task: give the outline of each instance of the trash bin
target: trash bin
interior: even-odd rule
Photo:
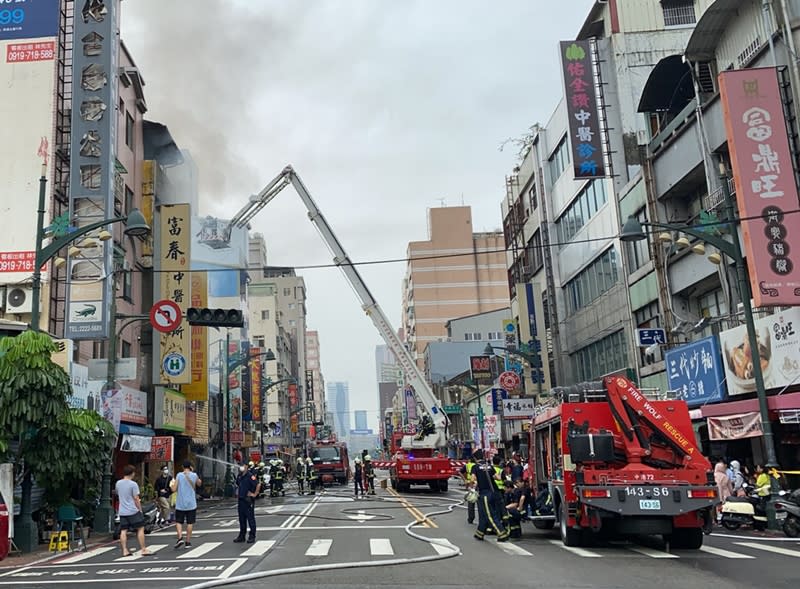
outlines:
[[[0,495],[0,562],[8,555],[10,546],[9,531],[9,518],[10,516],[8,507],[1,492]]]

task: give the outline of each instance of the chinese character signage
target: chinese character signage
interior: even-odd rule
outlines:
[[[185,428],[186,406],[185,397],[179,391],[156,386],[154,420],[156,428],[180,432],[184,432]]]
[[[581,41],[562,41],[560,45],[565,91],[566,108],[568,117],[571,150],[575,179],[593,179],[605,176],[602,145],[598,115],[598,108],[591,54],[592,50],[590,40]]]
[[[241,384],[242,410],[242,421],[252,421],[252,389],[251,372],[252,366],[256,364],[257,359],[250,361],[251,353],[250,343],[246,341],[241,341],[241,349],[242,357],[245,361],[240,370]]]
[[[191,274],[189,270],[190,256],[190,204],[177,204],[175,205],[162,205],[160,213],[160,245],[158,256],[160,262],[159,271],[159,299],[173,301],[181,308],[184,318],[190,301],[191,293]],[[186,384],[192,381],[192,370],[190,365],[191,343],[191,328],[185,320],[174,330],[167,333],[159,333],[159,371],[161,384]]]
[[[471,378],[474,383],[478,383],[486,381],[492,381],[491,359],[490,356],[483,355],[479,356],[470,356],[470,368]]]
[[[151,440],[151,447],[149,457],[145,460],[156,462],[171,462],[174,458],[174,436],[154,436]]]
[[[538,366],[525,367],[530,371],[527,375],[536,390],[540,390],[547,391],[551,388],[549,355],[546,346],[541,345],[546,339],[543,305],[541,289],[530,283],[518,283],[516,287],[519,309],[520,339],[527,346],[525,352],[534,356],[538,355]]]
[[[521,398],[505,399],[502,404],[503,418],[509,420],[522,420],[529,419],[534,415],[535,400],[532,396],[525,398]]]
[[[190,333],[191,351],[190,358],[191,382],[181,387],[187,401],[199,401],[204,402],[208,400],[208,329],[204,327],[190,326]],[[207,272],[191,272],[190,282],[191,296],[191,307],[203,308],[208,306],[208,285]]]
[[[122,190],[115,181],[116,173],[118,50],[118,0],[97,0],[75,8],[72,60],[72,104],[69,191],[70,198],[69,209],[71,225],[79,227],[114,217],[115,190]],[[91,248],[82,248],[80,256],[69,259],[66,312],[64,337],[72,339],[100,339],[108,337],[109,326],[114,324],[109,318],[113,281],[111,275],[114,240],[109,240]],[[121,231],[115,225],[108,230]]]
[[[711,417],[707,418],[708,431],[710,440],[715,441],[719,441],[743,439],[763,436],[763,424],[759,412],[750,412],[746,413],[722,417]]]
[[[31,39],[45,37],[55,37],[58,33],[60,0],[12,0],[6,0],[0,3],[0,41],[15,39]]]
[[[719,357],[719,347],[715,336],[710,336],[689,344],[670,349],[665,352],[665,360],[667,371],[669,389],[678,392],[681,399],[685,401],[691,407],[722,400],[724,393],[724,388]]]
[[[800,223],[795,215],[786,215],[798,208],[798,196],[776,68],[754,68],[721,72],[719,79],[726,129],[736,188],[736,195],[740,217],[749,219],[741,222],[753,298],[757,306],[800,305],[800,268],[795,270],[793,261],[800,250]]]
[[[800,382],[800,307],[792,307],[785,311],[757,319],[755,323],[761,366],[766,389],[782,388]],[[720,340],[729,395],[736,395],[755,391],[755,383],[752,371],[752,357],[745,324],[720,333]]]
[[[500,413],[503,400],[508,398],[508,394],[506,390],[502,388],[491,388],[491,397],[492,409],[493,413]]]

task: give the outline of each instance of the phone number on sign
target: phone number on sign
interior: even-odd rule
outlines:
[[[53,60],[55,56],[55,42],[48,42],[46,43],[35,43],[13,44],[7,45],[6,59],[7,63],[12,63]]]
[[[32,260],[0,260],[0,272],[32,272],[35,266],[34,261]]]

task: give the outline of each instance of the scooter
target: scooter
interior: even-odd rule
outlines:
[[[767,516],[760,500],[755,491],[751,491],[746,497],[740,497],[732,496],[727,498],[722,507],[720,524],[730,531],[735,531],[744,525],[751,526],[756,530],[764,530],[767,526]]]
[[[786,536],[792,538],[797,538],[800,534],[800,488],[785,496],[775,502],[776,520],[782,523],[782,528]]]
[[[159,512],[155,502],[151,502],[142,506],[145,523],[144,528],[145,534],[149,534],[157,528]],[[118,511],[115,516],[115,523],[113,535],[113,540],[118,540],[120,536],[120,517]]]

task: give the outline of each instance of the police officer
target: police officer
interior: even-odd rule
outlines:
[[[495,481],[501,477],[490,464],[483,459],[483,451],[479,449],[474,455],[477,461],[472,470],[475,477],[478,494],[478,516],[479,524],[473,536],[478,540],[483,540],[486,533],[490,528],[496,534],[499,542],[504,542],[508,540],[509,533],[505,528],[494,497],[497,487]]]
[[[239,474],[236,481],[238,488],[238,502],[239,534],[233,541],[237,543],[245,542],[248,524],[250,529],[250,533],[246,540],[247,543],[255,543],[256,523],[254,511],[255,500],[259,493],[260,489],[260,483],[254,468],[248,469],[243,463],[239,469]]]

